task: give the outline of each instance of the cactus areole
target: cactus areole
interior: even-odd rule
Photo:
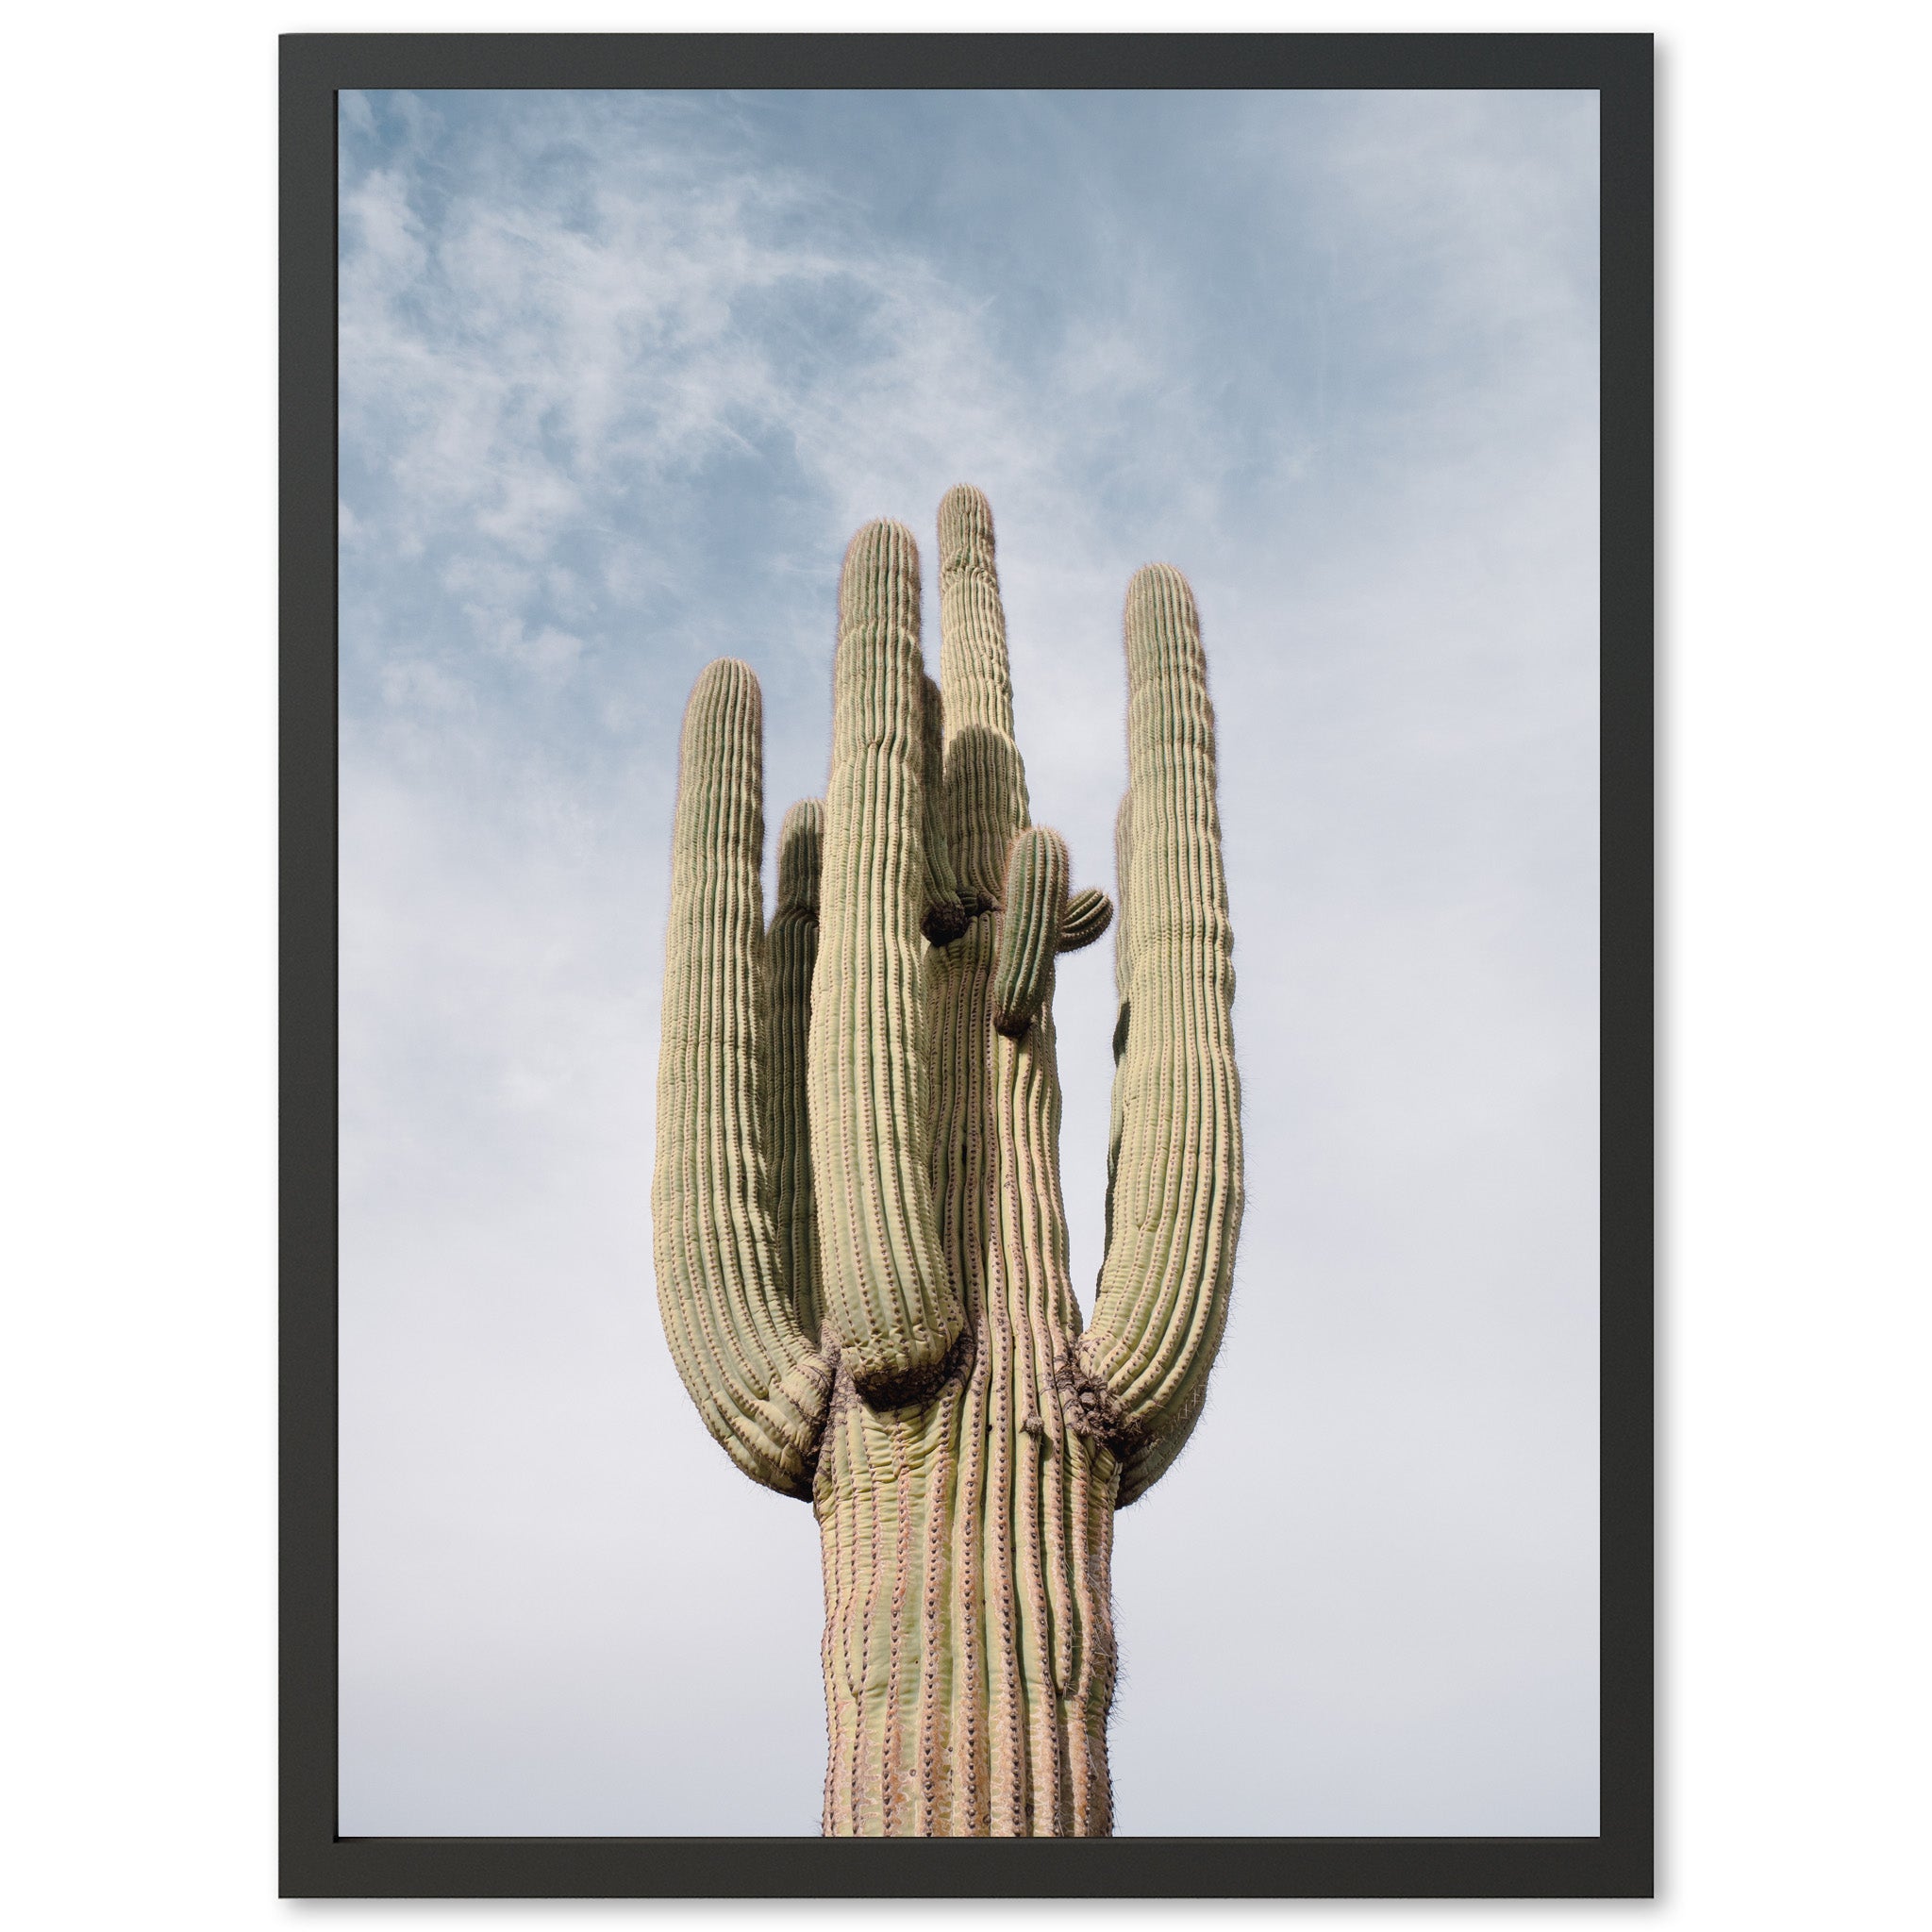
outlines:
[[[822,1824],[826,1834],[1103,1835],[1112,1826],[1106,1731],[1117,1660],[1109,1586],[1113,1516],[1163,1474],[1194,1426],[1224,1324],[1242,1194],[1231,943],[1216,805],[1214,735],[1194,599],[1177,570],[1155,564],[1133,576],[1125,603],[1129,790],[1118,818],[1117,1021],[1105,1259],[1087,1327],[1072,1291],[1058,1153],[1060,1102],[1052,1002],[1056,955],[1099,938],[1111,917],[1103,892],[1072,890],[1066,842],[1029,823],[987,500],[960,486],[940,506],[941,680],[924,673],[916,543],[901,525],[874,522],[851,541],[840,586],[832,759],[825,799],[792,806],[780,829],[777,908],[764,922],[760,690],[742,662],[714,662],[698,678],[683,724],[662,1029],[653,1213],[660,1313],[682,1380],[709,1431],[747,1475],[813,1505],[823,1544],[828,1757]]]

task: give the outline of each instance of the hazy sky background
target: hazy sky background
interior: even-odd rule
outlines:
[[[1124,777],[1121,599],[1139,563],[1173,560],[1196,589],[1218,717],[1249,1179],[1234,1307],[1208,1412],[1186,1456],[1119,1524],[1115,1588],[1123,1667],[1112,1749],[1120,1830],[1140,1833],[1590,1833],[1596,1829],[1596,97],[1508,94],[348,94],[341,97],[342,1829],[349,1833],[815,1833],[824,1757],[817,1536],[808,1507],[755,1488],[710,1441],[677,1382],[658,1324],[647,1208],[676,733],[694,675],[720,654],[748,658],[766,691],[768,824],[825,777],[838,563],[854,527],[885,513],[922,536],[933,664],[932,516],[946,486],[972,480],[992,499],[1033,815],[1069,836],[1076,883],[1112,885],[1110,822]],[[1113,994],[1108,943],[1062,962],[1058,992],[1074,1279],[1088,1307],[1099,1257]]]

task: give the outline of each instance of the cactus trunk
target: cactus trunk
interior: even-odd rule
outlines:
[[[867,1407],[846,1374],[835,1385],[815,1496],[822,1534],[827,1612],[824,1654],[830,1748],[823,1816],[827,1833],[1095,1835],[1111,1825],[1105,1733],[1115,1671],[1108,1577],[1119,1463],[1106,1443],[1066,1426],[1060,1383],[1079,1322],[1068,1274],[1057,1162],[1059,1101],[1051,1023],[1009,1041],[987,1024],[993,937],[983,927],[928,963],[928,1038],[949,1104],[933,1135],[935,1192],[948,1261],[964,1292],[970,1344],[958,1352],[945,1383],[928,1403],[883,1411]]]
[[[1113,1515],[1161,1475],[1196,1423],[1224,1322],[1241,1195],[1238,1094],[1229,1022],[1234,979],[1214,796],[1213,732],[1191,592],[1166,566],[1138,574],[1127,600],[1130,808],[1122,811],[1115,1107],[1108,1158],[1108,1248],[1090,1332],[1072,1292],[1058,1154],[1060,1105],[1052,1002],[1056,956],[1097,940],[1112,915],[1104,893],[1073,891],[1065,841],[1028,824],[988,507],[964,488],[941,506],[941,684],[925,676],[920,651],[917,552],[900,525],[871,525],[853,541],[841,578],[832,766],[825,802],[794,806],[780,836],[778,908],[768,932],[758,913],[762,820],[758,686],[741,664],[708,669],[687,713],[675,855],[654,1211],[660,1302],[678,1369],[708,1427],[747,1474],[788,1495],[810,1494],[821,1531],[825,1595],[826,1833],[1099,1836],[1112,1828],[1106,1734],[1116,1660],[1109,1584]]]

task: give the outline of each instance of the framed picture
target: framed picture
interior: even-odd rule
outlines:
[[[282,41],[283,1249],[282,1888],[285,1895],[1648,1895],[1652,1887],[1651,1120],[1652,79],[1645,35],[291,36]]]

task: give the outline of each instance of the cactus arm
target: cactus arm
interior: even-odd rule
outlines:
[[[924,812],[923,818],[927,881],[925,908],[921,928],[930,944],[943,947],[964,935],[973,914],[962,901],[951,860],[946,824],[943,768],[943,702],[941,689],[928,675],[922,677],[923,708],[922,717]]]
[[[1175,1459],[1191,1437],[1204,1408],[1208,1384],[1205,1374],[1175,1404],[1160,1435],[1144,1438],[1127,1453],[1122,1465],[1115,1508],[1124,1508],[1146,1492]]]
[[[1105,934],[1113,917],[1113,906],[1106,893],[1098,888],[1087,888],[1070,898],[1061,923],[1058,949],[1062,954],[1078,950],[1093,943]]]
[[[758,680],[742,663],[722,659],[701,674],[687,710],[681,747],[660,1055],[653,1222],[660,1314],[679,1374],[709,1431],[750,1476],[786,1494],[808,1496],[832,1378],[830,1363],[814,1352],[783,1285],[760,1142],[763,936],[759,866],[762,844],[761,715]]]
[[[765,1039],[767,1061],[768,1159],[781,1281],[807,1339],[817,1341],[822,1322],[808,1120],[808,1061],[811,984],[818,950],[818,915],[824,814],[821,800],[795,803],[785,815],[779,838],[777,908],[766,937],[769,1011]]]
[[[847,552],[841,582],[832,754],[820,891],[820,952],[813,981],[809,1041],[809,1116],[818,1201],[824,1336],[839,1344],[858,1391],[876,1407],[917,1399],[934,1383],[965,1322],[938,1241],[931,1185],[924,1043],[921,922],[929,890],[924,844],[924,680],[919,641],[919,565],[913,538],[902,525],[878,521],[861,530]]]
[[[1009,843],[1029,821],[1023,762],[1015,741],[1011,680],[995,559],[992,516],[983,492],[962,484],[946,491],[938,512],[947,832],[952,864],[967,905],[982,909],[998,905]]]
[[[1011,1039],[1023,1036],[1038,1015],[1047,995],[1067,898],[1069,862],[1066,842],[1056,831],[1034,827],[1019,833],[1008,856],[1003,900],[1004,908],[991,987],[991,1018],[994,1030]]]
[[[1117,975],[1122,1003],[1108,1245],[1091,1327],[1079,1345],[1080,1365],[1103,1390],[1110,1428],[1142,1490],[1169,1462],[1199,1411],[1206,1379],[1224,1325],[1242,1199],[1239,1088],[1232,1045],[1232,946],[1216,804],[1213,723],[1193,596],[1177,570],[1159,564],[1138,572],[1129,588],[1124,620],[1129,688],[1129,802],[1120,827],[1124,862]]]

